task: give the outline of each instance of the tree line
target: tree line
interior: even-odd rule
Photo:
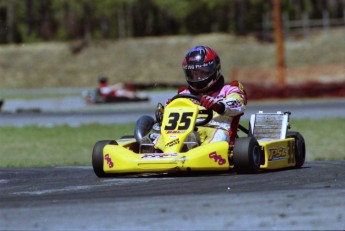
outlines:
[[[120,39],[134,37],[171,35],[194,34],[218,32],[232,33],[238,35],[245,35],[259,32],[262,28],[263,16],[270,12],[272,7],[272,2],[268,0],[137,0],[102,0],[98,1],[90,0],[0,0],[0,44],[42,41],[64,41],[80,39],[86,40],[95,39]],[[325,9],[332,18],[343,18],[345,0],[281,0],[282,11],[288,14],[290,19],[299,19],[306,11],[311,19],[321,18]]]

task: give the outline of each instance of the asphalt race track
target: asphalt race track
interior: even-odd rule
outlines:
[[[150,94],[150,102],[125,103],[98,105],[90,105],[85,103],[81,97],[70,97],[53,99],[19,100],[7,100],[0,115],[0,126],[24,126],[29,125],[50,126],[67,124],[71,126],[77,126],[89,123],[97,123],[106,124],[135,122],[142,114],[154,116],[154,111],[158,102],[165,104],[165,100],[175,95],[174,92],[155,92]],[[281,101],[250,101],[247,106],[243,119],[249,119],[250,115],[259,111],[269,112],[286,111],[292,112],[291,118],[308,118],[312,119],[327,118],[345,118],[345,99],[330,99],[306,100],[308,99]]]
[[[269,172],[252,175],[238,175],[234,172],[220,173],[206,173],[186,176],[165,174],[135,175],[100,179],[95,176],[91,167],[14,168],[0,168],[0,230],[226,230],[232,229],[270,230],[274,229],[293,230],[345,230],[345,161],[307,162],[303,168]]]
[[[91,166],[73,166],[38,168],[0,168],[0,230],[235,230],[306,230],[345,230],[345,161],[314,161],[305,163],[303,168],[268,172],[252,175],[239,175],[233,172],[219,173],[205,173],[189,175],[155,174],[121,176],[100,179],[95,176]],[[33,124],[41,126],[52,126],[62,124],[77,126],[85,123],[96,122],[105,124],[134,122],[141,114],[152,114],[157,102],[163,102],[170,95],[155,93],[149,103],[109,105],[86,105],[80,98],[72,98],[49,100],[8,100],[0,114],[0,126],[23,126]],[[249,102],[244,118],[249,118],[250,114],[262,110],[266,112],[292,111],[292,118],[308,118],[345,117],[345,100],[341,99],[308,101]],[[15,110],[24,109],[21,113]]]

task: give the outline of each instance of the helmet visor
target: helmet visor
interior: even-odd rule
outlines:
[[[208,66],[199,67],[192,69],[185,69],[185,73],[187,81],[196,82],[202,81],[207,79],[215,73],[216,69],[214,64],[212,64]]]

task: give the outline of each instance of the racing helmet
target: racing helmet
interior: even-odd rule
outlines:
[[[197,92],[207,92],[212,91],[212,87],[217,83],[221,76],[220,71],[221,68],[220,59],[216,51],[209,47],[205,46],[196,46],[189,50],[184,58],[182,66],[184,71],[186,80],[191,89]]]
[[[103,84],[108,82],[108,80],[107,76],[103,75],[101,75],[100,77],[99,75],[98,81],[99,79],[99,83]]]

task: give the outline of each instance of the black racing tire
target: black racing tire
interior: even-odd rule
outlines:
[[[252,124],[251,126],[251,122],[249,122],[248,127],[248,137],[253,137],[254,136],[251,128]]]
[[[260,147],[255,137],[242,137],[235,140],[233,159],[234,157],[234,167],[236,172],[242,174],[253,174],[259,172],[260,168]]]
[[[111,144],[116,144],[116,142],[112,140],[102,140],[95,143],[92,154],[92,163],[93,169],[96,175],[101,178],[103,177],[107,177],[107,174],[104,172],[103,167],[104,158],[103,157],[103,150],[106,145]]]
[[[306,150],[305,141],[302,135],[298,132],[293,131],[289,131],[288,133],[287,131],[287,138],[294,138],[295,140],[295,162],[296,160],[295,168],[299,168],[302,167],[305,161],[306,155]]]

